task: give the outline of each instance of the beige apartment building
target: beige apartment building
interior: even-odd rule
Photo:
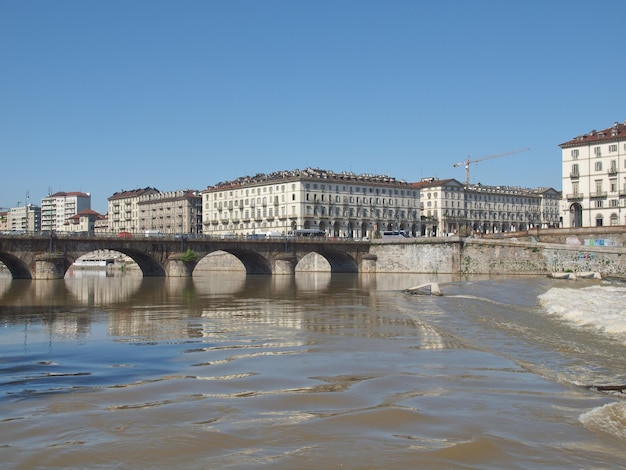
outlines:
[[[139,212],[137,204],[140,197],[160,193],[157,189],[149,187],[131,190],[124,190],[115,193],[108,198],[108,231],[112,234],[118,234],[121,232],[138,233],[142,230],[139,224]]]
[[[95,211],[90,209],[86,209],[69,218],[67,222],[65,231],[76,234],[89,235],[94,235],[96,222],[104,218],[102,215]]]
[[[168,192],[142,195],[137,199],[138,219],[138,226],[140,231],[144,232],[148,230],[156,231],[162,234],[188,234],[196,235],[202,233],[202,198],[199,191],[193,190],[180,190]]]
[[[419,203],[419,191],[406,182],[385,175],[357,174],[345,172],[338,173],[319,169],[308,168],[304,170],[283,171],[240,178],[232,181],[219,183],[202,191],[203,209],[203,231],[205,235],[228,236],[238,236],[263,233],[286,235],[297,230],[317,230],[330,237],[378,237],[384,230],[403,230],[416,235],[420,230]]]
[[[41,211],[41,230],[45,231],[62,232],[66,230],[67,226],[66,222],[73,216],[84,210],[91,208],[91,197],[89,193],[77,192],[59,192],[42,198]]]
[[[536,227],[541,228],[558,227],[560,222],[560,207],[561,193],[551,188],[526,189],[517,187],[473,185],[467,186],[454,179],[439,180],[435,178],[426,178],[412,186],[420,190],[421,211],[423,224],[423,235],[429,236],[446,235],[455,235],[466,236],[475,233],[495,233],[517,231]]]
[[[41,207],[31,204],[26,204],[28,205],[12,208],[8,211],[6,224],[7,230],[15,232],[34,233],[41,231]]]
[[[586,134],[580,135],[567,142],[560,144],[562,151],[563,227],[585,227],[609,225],[626,225],[626,123],[615,122],[611,127],[599,131],[593,130]]]
[[[123,231],[133,234],[144,234],[149,231],[165,235],[184,234],[197,234],[202,232],[202,198],[199,191],[193,190],[182,190],[166,192],[160,192],[154,188],[149,187],[145,188],[118,192],[108,198],[108,233],[118,234]],[[102,231],[99,226],[97,232]]]

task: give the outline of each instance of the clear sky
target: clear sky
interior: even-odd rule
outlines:
[[[160,190],[199,189],[241,176],[312,167],[336,171],[383,174],[413,182],[429,176],[465,180],[465,171],[453,163],[529,147],[529,151],[472,164],[471,183],[561,189],[561,153],[558,145],[592,129],[602,129],[626,120],[626,64],[624,53],[626,1],[532,0],[525,1],[487,0],[221,0],[0,0],[0,207],[12,207],[27,200],[36,205],[51,191],[90,191],[93,209],[105,214],[108,197],[118,191],[152,186]]]

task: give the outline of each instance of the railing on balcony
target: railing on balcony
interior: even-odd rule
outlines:
[[[567,196],[566,196],[568,200],[578,200],[583,199],[584,195],[583,193],[573,193],[571,194],[567,194]]]

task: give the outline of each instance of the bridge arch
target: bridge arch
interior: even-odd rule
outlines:
[[[128,256],[133,259],[141,270],[144,277],[159,277],[166,276],[166,272],[162,263],[144,252],[137,250],[126,248],[117,248],[112,248],[112,249]]]
[[[164,265],[158,260],[141,250],[117,246],[113,247],[104,246],[97,249],[105,249],[121,253],[131,258],[137,265],[140,269],[144,277],[161,277],[166,276],[166,271]],[[68,262],[66,272],[73,263],[80,258],[91,253],[96,250],[81,250],[79,251],[68,251],[66,255]]]
[[[27,263],[21,259],[13,255],[8,253],[0,252],[0,262],[4,263],[7,268],[11,274],[13,279],[32,279],[33,277],[31,270]]]
[[[304,253],[302,256],[298,257],[298,264],[306,256],[313,253],[321,256],[329,262],[331,273],[356,273],[359,271],[358,266],[358,261],[347,253],[336,250],[313,250],[308,253]]]
[[[247,274],[272,274],[272,267],[269,260],[257,252],[250,250],[231,248],[224,248],[224,249],[212,251],[222,251],[230,254],[236,257],[243,265]],[[205,253],[203,257],[204,257],[211,253]]]

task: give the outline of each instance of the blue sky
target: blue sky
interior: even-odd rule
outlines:
[[[117,191],[152,186],[160,190],[199,189],[240,176],[312,166],[335,171],[386,174],[412,182],[428,176],[465,180],[464,167],[453,168],[454,163],[529,147],[528,151],[471,165],[472,183],[561,189],[560,144],[592,129],[601,129],[626,119],[625,64],[623,50],[625,1],[540,1],[452,0],[444,1],[296,0],[171,0],[0,0],[0,207],[12,207],[27,200],[37,205],[50,191],[83,191],[92,193],[92,208],[105,214],[108,197]]]

